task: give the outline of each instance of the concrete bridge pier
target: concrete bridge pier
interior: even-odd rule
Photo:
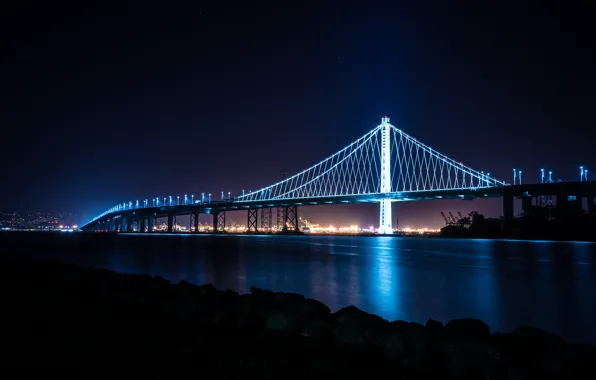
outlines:
[[[168,233],[172,233],[173,232],[174,222],[174,216],[172,213],[168,213],[167,219],[168,217],[167,226],[167,231]]]
[[[126,217],[126,223],[127,227],[126,228],[126,232],[130,233],[134,232],[133,231],[134,215],[130,214]]]
[[[505,230],[509,228],[514,215],[514,199],[512,195],[507,194],[503,196],[502,201],[503,199],[503,219],[504,223],[503,227]]]
[[[139,224],[139,232],[144,233],[146,232],[146,217],[145,215],[141,215],[140,217]]]
[[[587,198],[588,202],[588,214],[590,215],[594,215],[594,207],[595,197],[591,196],[590,196]]]
[[[154,215],[150,215],[148,219],[148,225],[147,232],[151,233],[154,232],[155,221],[155,217]]]
[[[525,217],[529,216],[529,213],[532,206],[532,196],[523,196],[522,199],[522,215]]]
[[[191,232],[194,233],[199,233],[199,218],[200,214],[198,210],[196,211],[194,211],[191,215],[191,224],[190,222]],[[194,218],[194,224],[192,223],[193,221]]]
[[[126,219],[125,215],[121,215],[120,220],[120,227],[119,232],[125,232],[126,230]]]

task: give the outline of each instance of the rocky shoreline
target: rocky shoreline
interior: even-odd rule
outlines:
[[[491,334],[488,325],[476,319],[459,319],[443,324],[431,319],[425,325],[402,321],[391,322],[353,307],[347,307],[333,313],[322,303],[297,294],[281,293],[255,288],[248,294],[217,290],[211,285],[196,286],[185,282],[174,284],[160,277],[122,274],[106,270],[11,257],[0,257],[0,268],[3,330],[2,338],[7,354],[0,357],[0,366],[67,367],[137,368],[139,372],[169,367],[196,367],[216,378],[297,378],[314,377],[361,378],[556,379],[596,379],[596,347],[567,344],[555,335],[528,327],[521,327],[508,334]]]

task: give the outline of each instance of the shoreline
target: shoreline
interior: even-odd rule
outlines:
[[[528,327],[521,327],[509,333],[490,333],[489,326],[476,319],[457,319],[444,324],[430,319],[425,325],[402,321],[388,321],[350,306],[333,313],[321,302],[290,293],[278,293],[252,287],[250,295],[218,290],[211,285],[193,285],[184,281],[175,284],[160,277],[124,274],[102,269],[83,268],[70,264],[11,256],[0,256],[0,269],[5,315],[5,344],[15,348],[0,361],[18,366],[90,366],[98,360],[120,366],[144,365],[160,367],[164,362],[188,366],[225,369],[221,378],[235,378],[247,375],[286,378],[290,376],[368,376],[401,375],[419,378],[435,375],[444,378],[590,378],[595,376],[596,346],[568,344],[556,335]]]

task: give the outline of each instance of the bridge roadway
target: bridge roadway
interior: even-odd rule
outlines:
[[[569,196],[575,196],[580,208],[582,198],[588,198],[588,211],[592,214],[596,192],[596,181],[584,181],[515,185],[470,189],[424,191],[384,193],[360,195],[348,195],[308,198],[254,201],[241,201],[227,200],[181,205],[150,207],[133,207],[115,211],[97,218],[81,227],[83,231],[113,231],[132,232],[132,225],[135,220],[142,231],[151,231],[156,218],[168,218],[168,232],[173,232],[174,221],[176,216],[190,215],[191,231],[198,232],[198,214],[213,214],[213,230],[221,232],[225,226],[225,211],[248,210],[248,227],[256,229],[258,216],[256,210],[276,208],[283,209],[284,224],[296,229],[298,222],[297,206],[332,204],[377,203],[383,199],[390,199],[397,202],[448,199],[473,200],[473,199],[503,197],[503,216],[506,221],[513,218],[513,199],[521,197],[523,210],[530,206],[533,198],[541,196],[556,196],[557,204],[570,201]],[[272,225],[272,216],[270,212],[268,224]]]

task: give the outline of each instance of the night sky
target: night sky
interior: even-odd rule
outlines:
[[[178,194],[229,191],[235,193],[268,185],[320,161],[378,125],[385,114],[394,125],[450,157],[509,182],[513,168],[523,168],[525,182],[539,182],[539,168],[553,170],[555,179],[579,180],[578,165],[596,169],[594,146],[596,63],[593,44],[594,28],[588,2],[559,2],[517,2],[467,1],[364,1],[343,1],[273,2],[196,2],[192,3],[148,2],[89,5],[93,2],[37,4],[18,1],[1,13],[0,98],[0,209],[18,208],[74,211],[88,217],[118,202]],[[400,227],[442,226],[440,211],[465,212],[475,209],[497,217],[500,213],[500,200],[476,202],[437,201],[395,205]],[[302,208],[302,215],[321,223],[377,224],[378,205]]]

